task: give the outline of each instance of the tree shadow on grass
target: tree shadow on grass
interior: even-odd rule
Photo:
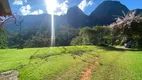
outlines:
[[[142,51],[142,49],[138,49],[128,48],[121,48],[109,47],[101,47],[103,46],[99,47],[99,49],[103,49],[107,51],[123,51],[121,52],[126,51]]]

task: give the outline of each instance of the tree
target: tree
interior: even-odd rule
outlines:
[[[112,30],[113,35],[114,37],[118,36],[121,37],[125,37],[129,40],[134,40],[132,41],[138,43],[138,40],[142,38],[142,19],[141,15],[137,16],[135,16],[135,12],[135,11],[128,14],[123,17],[120,17],[116,19],[118,20],[114,23],[110,25],[110,27]]]
[[[0,49],[8,48],[7,47],[8,43],[7,38],[7,33],[5,29],[1,27],[0,28]]]
[[[109,27],[105,26],[97,26],[93,27],[93,28],[95,32],[95,36],[93,44],[94,43],[96,45],[110,45],[110,43],[111,37],[112,37],[110,32],[111,32]]]
[[[16,42],[18,42],[17,47],[18,48],[22,49],[23,47],[24,41],[22,37],[22,25],[21,25],[24,20],[23,18],[22,20],[18,22],[17,19],[14,14],[9,15],[11,16],[3,17],[3,19],[0,19],[0,26],[4,27],[5,24],[11,20],[13,20],[15,25],[19,27],[19,29],[18,33],[16,37]],[[20,41],[17,41],[18,40]]]
[[[78,28],[74,28],[69,26],[61,26],[57,28],[56,29],[56,45],[59,46],[66,46],[70,45],[72,39],[76,37],[77,36],[78,36],[79,29]]]
[[[96,26],[92,28],[88,27],[82,28],[79,33],[79,36],[75,38],[71,41],[71,45],[109,45],[111,37],[110,34],[110,28],[109,27],[101,26]]]
[[[73,46],[78,45],[82,45],[82,39],[83,41],[82,37],[78,36],[74,38],[73,38],[70,44],[71,45]]]
[[[24,47],[45,47],[50,46],[50,32],[47,26],[43,26],[43,25],[39,27],[34,27],[29,29],[24,33],[23,38],[25,41]]]

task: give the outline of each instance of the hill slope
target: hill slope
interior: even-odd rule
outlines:
[[[70,8],[67,13],[67,16],[68,24],[75,27],[83,27],[87,25],[88,16],[85,14],[84,13],[81,9],[80,10],[78,6],[76,6],[71,8]]]
[[[129,10],[126,6],[122,4],[118,1],[105,1],[103,2],[91,13],[89,17],[90,17],[90,21],[91,23],[89,24],[94,25],[108,25],[116,20],[114,19],[117,18],[119,16],[123,16],[124,15],[123,12],[126,14],[130,11]]]

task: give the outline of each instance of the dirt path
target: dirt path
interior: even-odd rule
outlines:
[[[91,80],[91,74],[94,69],[99,65],[99,58],[97,57],[95,57],[94,62],[92,64],[88,64],[90,65],[81,72],[81,76],[80,80]]]

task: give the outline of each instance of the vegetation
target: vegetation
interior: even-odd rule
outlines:
[[[45,80],[55,80],[53,79],[61,80],[78,79],[80,75],[80,73],[83,69],[88,63],[93,61],[93,57],[97,54],[95,53],[94,53],[90,50],[94,50],[95,47],[87,46],[79,46],[75,47],[74,46],[70,47],[65,47],[66,50],[64,54],[64,48],[62,47],[43,48],[36,48],[18,49],[14,49],[0,50],[0,71],[1,72],[9,70],[17,70],[20,72],[19,76],[19,80]]]
[[[142,55],[142,51],[130,50],[132,51],[127,50],[110,48],[111,49],[107,49],[108,51],[107,53],[106,51],[101,53],[99,59],[100,57],[100,61],[102,65],[96,68],[92,74],[92,80],[141,80],[142,78],[141,76],[142,72],[141,72],[142,70],[141,65],[142,67],[142,63],[141,59]]]
[[[79,33],[79,36],[78,36],[72,40],[71,45],[110,45],[111,41],[111,34],[110,36],[111,32],[110,28],[103,26],[96,26],[92,28],[86,27],[81,29]]]
[[[135,11],[133,12],[128,14],[124,17],[120,18],[117,19],[116,23],[111,24],[110,27],[112,28],[113,38],[115,38],[115,40],[118,38],[125,40],[122,38],[124,38],[128,41],[133,41],[134,45],[133,43],[134,47],[138,47],[142,46],[141,42],[142,40],[142,17],[140,16],[135,16]]]
[[[23,30],[21,34],[17,33],[13,33],[11,32],[7,35],[9,35],[9,42],[8,40],[9,44],[8,42],[10,48],[20,48],[24,47],[22,48],[26,47],[30,48],[37,47],[46,47],[50,46],[50,39],[51,33],[50,29],[51,31],[50,27],[42,26],[40,27],[34,27],[27,30]],[[78,34],[79,29],[77,29],[67,26],[63,26],[56,28],[56,46],[68,46],[70,43],[72,39],[73,38],[77,36]]]
[[[1,27],[0,28],[0,49],[8,48],[7,47],[8,42],[6,41],[8,41],[7,38],[7,33],[5,29]]]
[[[133,48],[137,48],[142,47],[142,28],[141,30],[142,23],[142,19],[141,15],[135,16],[135,12],[131,12],[123,17],[118,18],[117,21],[109,26],[103,26],[85,27],[80,29],[71,27],[69,26],[64,26],[56,27],[56,45],[54,46],[60,46],[79,45],[91,45],[108,46],[119,45],[123,45],[128,42],[131,41],[133,42]],[[27,30],[20,30],[20,35],[19,33],[15,33],[7,32],[10,33],[6,36],[8,36],[8,41],[6,40],[4,40],[8,42],[8,47],[11,48],[22,48],[20,49],[27,47],[27,48],[42,47],[46,47],[50,46],[50,42],[51,31],[50,27],[47,27],[47,25],[43,25],[39,27],[34,27],[30,28]],[[22,29],[21,27],[20,29]]]
[[[142,63],[141,59],[142,55],[142,50],[138,49],[142,47],[142,14],[139,15],[135,14],[135,11],[130,12],[122,17],[118,17],[115,23],[105,26],[96,26],[90,27],[90,26],[98,24],[99,25],[113,23],[115,17],[122,15],[122,10],[124,14],[129,11],[126,7],[118,2],[113,2],[107,1],[103,3],[102,8],[108,4],[108,7],[102,12],[101,6],[98,6],[94,12],[92,12],[90,16],[85,15],[77,6],[72,8],[67,11],[67,15],[61,17],[57,16],[54,17],[55,25],[55,30],[56,34],[55,38],[56,42],[54,47],[50,47],[51,39],[51,28],[48,23],[51,15],[46,15],[47,19],[45,19],[47,24],[42,25],[38,25],[38,21],[42,20],[45,15],[40,15],[39,20],[33,22],[25,21],[26,27],[22,27],[22,22],[24,22],[24,18],[20,21],[14,15],[5,20],[0,19],[1,23],[0,30],[0,79],[1,77],[1,72],[12,70],[17,70],[19,73],[18,79],[21,80],[78,80],[82,79],[82,73],[86,75],[85,70],[89,75],[89,79],[91,74],[91,80],[142,80],[142,67],[141,69]],[[13,33],[10,29],[5,30],[3,25],[8,22],[10,18],[14,18],[14,25],[16,25],[18,29],[13,29]],[[133,45],[127,48],[120,48],[115,45],[123,45],[128,43]],[[26,25],[30,25],[29,22],[36,26],[30,27],[26,26]],[[101,16],[95,12],[103,13]],[[112,9],[110,3],[114,3]],[[89,25],[89,27],[83,27],[87,25]],[[62,19],[64,21],[58,21]],[[63,23],[65,25],[59,25]],[[29,19],[31,17],[26,17]],[[19,18],[20,20],[20,15]],[[44,23],[46,22],[41,22]]]
[[[67,80],[71,79],[73,80],[77,80],[80,78],[81,72],[88,64],[93,62],[94,61],[94,57],[98,57],[100,61],[99,63],[100,65],[99,66],[95,68],[94,72],[92,74],[92,80],[104,80],[108,79],[111,80],[126,79],[130,80],[132,79],[141,80],[141,70],[142,72],[141,65],[142,67],[141,58],[142,54],[141,56],[142,51],[133,50],[129,50],[110,48],[105,47],[87,46],[72,46],[68,47],[62,47],[42,48],[34,48],[18,49],[14,49],[0,50],[0,72],[1,72],[13,69],[19,71],[19,80]]]
[[[69,26],[62,26],[56,29],[56,45],[59,46],[69,46],[72,39],[78,35],[79,31],[79,29],[78,28],[74,28]]]

